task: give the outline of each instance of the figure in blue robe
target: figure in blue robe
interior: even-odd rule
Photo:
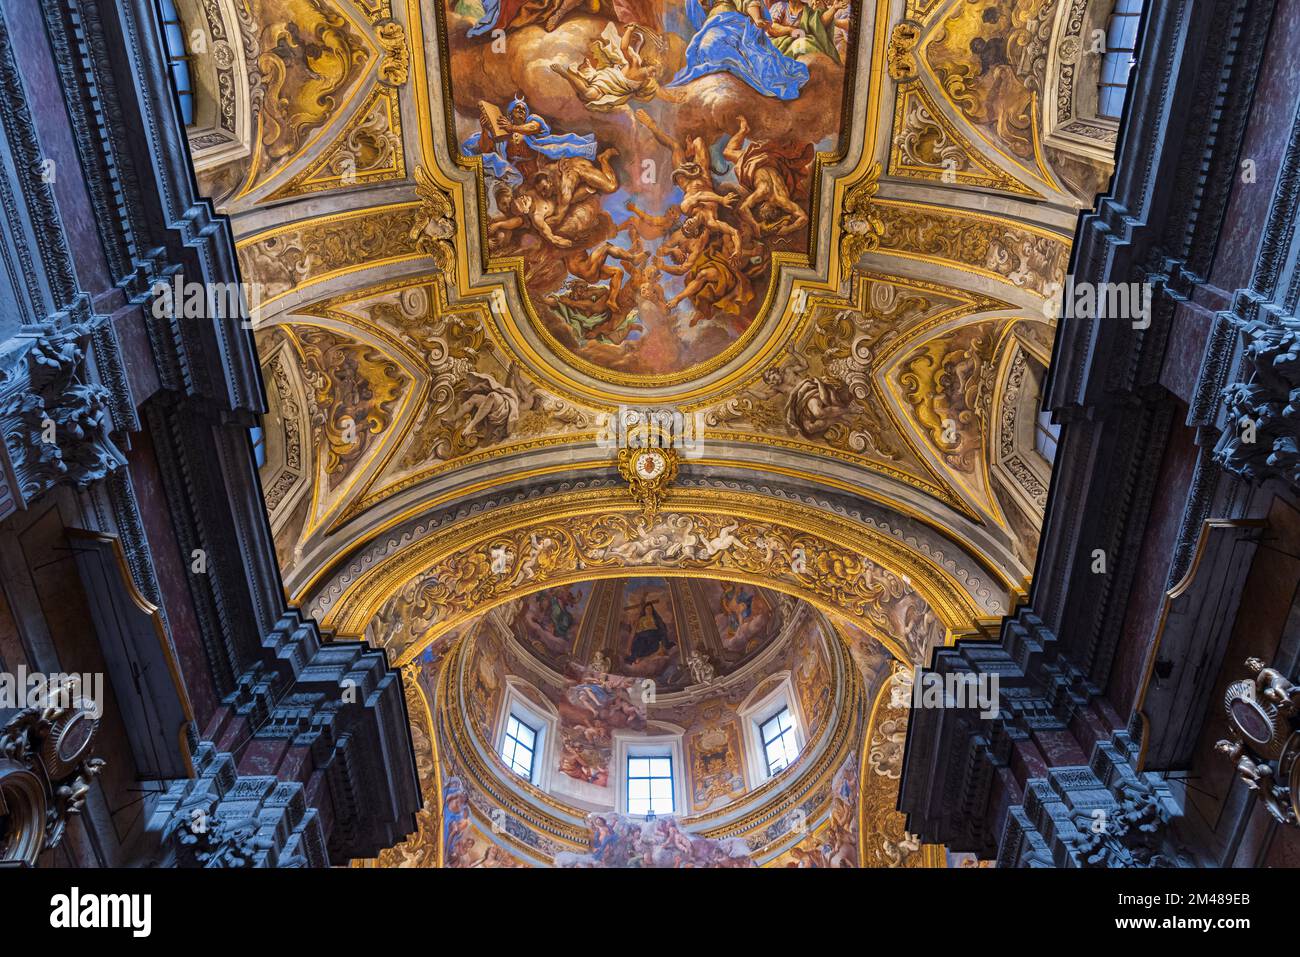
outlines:
[[[708,74],[723,72],[731,73],[762,94],[784,100],[798,99],[802,86],[810,79],[806,64],[782,54],[744,9],[748,0],[713,0],[707,12],[699,0],[686,0],[686,12],[695,33],[685,52],[686,64],[667,86],[676,87]],[[768,19],[767,10],[760,5],[764,19]]]
[[[510,123],[517,127],[534,126],[534,131],[522,134],[513,133],[508,137],[492,144],[486,152],[479,148],[487,131],[481,131],[470,136],[461,145],[463,155],[481,157],[485,171],[511,185],[519,185],[535,168],[537,155],[552,160],[567,157],[580,157],[594,161],[597,154],[597,142],[594,134],[554,133],[545,119],[531,111],[522,96],[516,96],[510,103],[506,111]]]

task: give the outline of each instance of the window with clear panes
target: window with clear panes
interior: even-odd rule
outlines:
[[[1035,434],[1035,448],[1049,463],[1053,463],[1056,455],[1060,431],[1060,426],[1052,421],[1052,413],[1043,410],[1038,413]]]
[[[658,755],[630,755],[627,759],[627,795],[628,813],[633,815],[670,814],[674,812],[673,785],[673,763],[670,754]]]
[[[173,0],[160,0],[163,28],[170,73],[179,98],[183,122],[189,127],[194,121],[194,92],[185,29]]]
[[[538,733],[537,730],[512,713],[509,717],[502,743],[501,756],[511,770],[528,780],[532,780]]]
[[[1122,112],[1130,72],[1134,62],[1136,42],[1142,9],[1142,0],[1118,0],[1108,21],[1100,75],[1098,98],[1098,114],[1104,117],[1118,119]]]
[[[782,770],[794,761],[798,755],[797,737],[792,716],[788,707],[784,707],[760,724],[760,738],[762,742],[768,774],[773,775]]]

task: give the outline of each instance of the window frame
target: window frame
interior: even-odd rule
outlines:
[[[187,130],[194,126],[197,112],[197,102],[195,78],[192,64],[195,58],[189,51],[189,35],[176,0],[158,0],[158,8],[168,72],[173,88],[176,92],[183,124]],[[174,34],[179,36],[179,51],[174,42]]]
[[[671,761],[673,816],[680,817],[690,813],[683,773],[686,767],[683,745],[684,729],[665,723],[654,722],[646,733],[615,731],[611,764],[611,782],[613,788],[614,808],[618,813],[632,815],[629,810],[628,761],[630,757],[669,757]]]
[[[533,726],[515,711],[511,709],[508,713],[498,753],[509,769],[522,778],[532,783],[535,777],[538,766],[538,747],[541,742],[542,728]],[[531,736],[531,744],[525,745],[520,737],[511,731],[512,723],[517,726],[527,730]],[[527,775],[519,770],[517,758],[520,748],[528,752]],[[508,757],[505,752],[507,741],[515,744],[512,756]]]
[[[766,692],[760,687],[738,711],[742,720],[744,739],[744,761],[749,788],[753,790],[797,765],[808,749],[807,723],[793,681],[793,675],[787,671],[774,676],[775,681]],[[786,766],[770,772],[761,727],[783,710],[788,710],[793,727],[796,756]]]
[[[624,757],[625,806],[627,814],[644,818],[677,815],[677,803],[675,799],[675,787],[677,778],[671,751],[667,750],[660,753],[648,753],[640,754],[629,752]],[[632,810],[632,785],[634,781],[650,781],[647,798],[648,810],[643,812]],[[648,772],[646,775],[633,776],[633,763],[643,761],[649,763],[655,761],[667,761],[668,773],[666,777]],[[653,782],[668,781],[668,796],[669,806],[666,810],[656,809]]]
[[[261,424],[250,428],[250,437],[256,466],[260,470],[266,465],[268,448],[267,443],[267,435],[265,429]]]
[[[530,685],[511,675],[506,680],[506,686],[497,711],[493,733],[489,742],[494,756],[514,779],[523,780],[544,791],[549,791],[558,758],[555,752],[558,739],[558,715],[543,710],[520,690]],[[531,775],[527,778],[515,771],[505,759],[503,751],[510,720],[512,716],[535,732]]]
[[[1100,118],[1117,122],[1122,118],[1128,84],[1137,56],[1137,43],[1141,30],[1143,11],[1141,0],[1118,0],[1105,22],[1106,46],[1102,53],[1098,71],[1096,115]],[[1111,47],[1112,39],[1130,45]]]
[[[1060,432],[1061,428],[1060,424],[1052,421],[1052,413],[1048,410],[1042,408],[1041,403],[1034,423],[1034,449],[1049,465],[1054,467],[1056,457],[1059,451]],[[1043,448],[1044,442],[1050,442],[1051,448],[1051,455],[1047,454]],[[1040,395],[1039,400],[1040,404],[1044,397]]]
[[[772,777],[784,770],[796,761],[800,754],[797,738],[797,723],[788,706],[780,708],[758,725],[758,737],[763,750],[762,754],[767,776]],[[781,740],[781,756],[786,762],[779,767],[773,768],[772,744]],[[778,724],[775,734],[769,738],[767,732],[768,727],[774,724]],[[794,752],[791,757],[786,738],[793,739]],[[779,722],[783,715],[787,717],[787,727],[779,728]]]

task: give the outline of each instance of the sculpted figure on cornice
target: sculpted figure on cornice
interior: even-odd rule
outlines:
[[[91,339],[81,327],[62,334],[17,336],[9,340],[0,354],[0,435],[4,436],[0,455],[4,478],[0,480],[0,514],[6,514],[32,500],[56,483],[66,483],[83,489],[122,467],[127,461],[112,439],[111,395],[105,387],[90,379],[87,373],[87,348]]]

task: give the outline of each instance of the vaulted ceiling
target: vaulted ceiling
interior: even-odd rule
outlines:
[[[651,0],[482,4],[476,0],[195,0],[178,6],[217,40],[195,66],[202,104],[191,137],[200,182],[234,224],[245,279],[259,290],[255,320],[269,402],[263,482],[290,597],[342,635],[368,635],[404,664],[470,617],[543,588],[613,577],[692,574],[745,582],[803,598],[915,659],[1011,609],[1031,572],[1051,465],[1036,448],[1037,412],[1076,215],[1107,182],[1116,122],[1096,115],[1099,60],[1089,43],[1112,5],[1088,0],[855,0],[773,9],[799,30],[758,32],[741,3],[674,5]],[[631,494],[605,434],[620,407],[673,409],[695,433],[653,516]]]

